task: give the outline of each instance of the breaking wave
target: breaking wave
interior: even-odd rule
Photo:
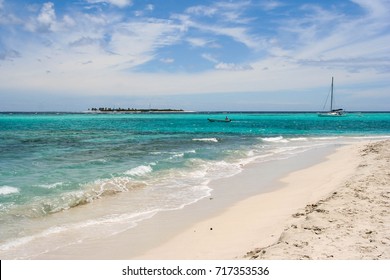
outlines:
[[[150,165],[142,165],[131,169],[123,173],[126,175],[133,176],[141,176],[146,174],[152,172],[153,169],[152,168]]]
[[[196,138],[192,139],[193,141],[208,142],[219,142],[217,138]]]
[[[8,195],[18,193],[20,192],[18,188],[10,186],[0,186],[0,195]]]

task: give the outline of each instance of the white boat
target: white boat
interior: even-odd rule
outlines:
[[[344,110],[340,108],[338,109],[334,109],[333,106],[334,105],[333,90],[334,78],[332,77],[330,99],[330,110],[326,112],[318,113],[318,116],[323,117],[336,117],[345,116],[345,114]]]

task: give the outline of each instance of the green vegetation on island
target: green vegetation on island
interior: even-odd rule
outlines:
[[[180,109],[152,109],[154,108],[148,109],[126,108],[115,108],[102,107],[98,108],[92,108],[88,109],[89,112],[104,113],[111,113],[115,112],[126,113],[151,113],[156,112],[154,113],[173,112],[184,112],[184,110]]]

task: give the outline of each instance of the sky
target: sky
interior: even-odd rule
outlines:
[[[201,111],[216,110],[237,111],[315,111],[322,110],[330,89],[331,77],[335,79],[335,98],[337,106],[353,111],[390,110],[390,0],[243,0],[239,1],[177,0],[50,0],[0,0],[0,111],[82,111],[94,107],[170,108]]]

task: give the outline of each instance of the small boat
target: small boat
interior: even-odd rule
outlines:
[[[334,78],[332,77],[331,87],[331,91],[330,96],[331,97],[330,102],[330,111],[321,113],[318,113],[318,116],[323,117],[336,117],[345,116],[345,114],[344,110],[340,108],[338,109],[333,109],[334,98],[333,97],[333,86]]]
[[[227,118],[223,119],[214,119],[208,118],[208,121],[213,122],[231,122],[231,119]]]

